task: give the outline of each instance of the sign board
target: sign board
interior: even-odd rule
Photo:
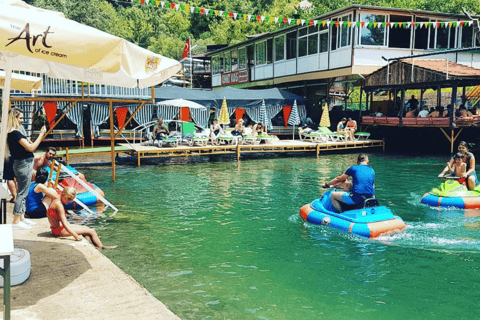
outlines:
[[[236,71],[228,73],[222,73],[221,78],[222,86],[229,85],[244,83],[247,83],[249,79],[248,70],[239,70],[241,71]]]

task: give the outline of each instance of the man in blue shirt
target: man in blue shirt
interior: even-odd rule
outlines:
[[[352,177],[352,181],[353,185],[351,193],[340,191],[331,192],[331,202],[335,209],[340,213],[343,211],[340,202],[350,205],[359,204],[363,203],[365,200],[374,196],[374,188],[375,172],[369,165],[369,157],[365,154],[360,154],[357,159],[357,165],[350,167],[342,174],[324,185],[324,187],[328,188],[332,185],[336,185],[347,181],[349,176]]]

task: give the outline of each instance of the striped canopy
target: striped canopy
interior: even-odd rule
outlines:
[[[262,100],[262,104],[260,108],[259,121],[265,128],[269,128],[269,119],[267,116],[267,112],[265,102],[266,101]]]

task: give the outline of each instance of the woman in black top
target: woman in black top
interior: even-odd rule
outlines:
[[[45,125],[41,130],[39,135],[33,144],[31,143],[22,132],[23,113],[20,109],[12,108],[9,112],[7,127],[8,136],[7,137],[7,147],[10,151],[11,159],[13,159],[13,171],[14,171],[18,186],[17,195],[13,212],[14,216],[13,223],[14,228],[19,229],[28,229],[35,223],[25,219],[24,217],[25,209],[25,200],[28,194],[32,175],[34,159],[33,153],[37,148],[46,132]],[[8,149],[6,153],[8,155]]]

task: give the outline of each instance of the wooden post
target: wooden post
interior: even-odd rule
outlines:
[[[320,144],[317,144],[316,148],[316,152],[317,158],[320,154]]]
[[[450,119],[449,124],[450,122],[450,128],[453,129],[454,119],[455,108],[457,92],[457,87],[458,85],[456,81],[453,83],[452,90],[451,100],[450,113]],[[453,136],[453,131],[452,133],[452,138]]]
[[[441,89],[440,85],[437,89],[437,107],[440,106],[441,106]]]
[[[65,152],[66,158],[66,164],[69,165],[69,150],[70,149],[66,148],[66,154]]]
[[[240,153],[241,150],[241,146],[238,142],[236,148],[237,161],[241,161],[240,160],[241,151]]]
[[[58,165],[56,173],[56,177],[55,182],[54,189],[57,189],[58,185],[59,177],[60,177],[61,169],[62,164],[60,163],[58,163]]]
[[[360,88],[359,106],[359,118],[357,122],[360,124],[361,127],[362,111],[362,101],[363,87]]]
[[[111,148],[111,154],[112,174],[112,180],[115,181],[115,147],[114,128],[114,118],[113,105],[112,101],[109,101],[110,121],[110,128]]]
[[[141,156],[140,152],[137,152],[137,166],[140,167],[141,165]]]

